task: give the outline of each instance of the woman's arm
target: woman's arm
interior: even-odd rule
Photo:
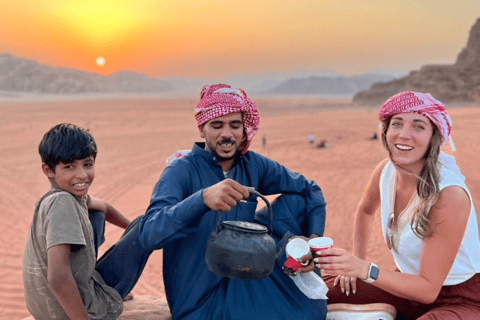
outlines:
[[[88,320],[90,319],[87,312],[75,281],[71,272],[70,257],[70,244],[61,244],[53,246],[47,250],[48,267],[47,276],[48,282],[50,287],[55,294],[63,309],[70,319]]]
[[[366,259],[367,248],[371,227],[374,216],[380,205],[380,191],[379,182],[382,171],[388,159],[385,159],[377,165],[372,174],[365,190],[362,198],[359,203],[356,211],[355,218],[353,241],[353,254],[362,259]]]
[[[433,234],[425,239],[422,252],[419,271],[417,275],[397,272],[381,269],[377,280],[373,284],[381,289],[400,297],[426,304],[432,303],[437,297],[440,291],[457,254],[466,228],[470,211],[470,201],[468,196],[462,188],[457,186],[451,186],[442,190],[439,198],[430,211],[429,216]],[[317,258],[318,267],[329,273],[338,274],[363,279],[367,278],[368,267],[370,263],[354,256],[342,249],[328,249],[321,252],[326,256]]]
[[[364,194],[357,207],[355,215],[353,242],[353,255],[361,259],[365,259],[367,252],[367,244],[368,244],[371,227],[375,212],[378,210],[380,203],[380,190],[379,183],[381,174],[388,159],[385,159],[376,166],[365,189]],[[334,286],[339,285],[342,292],[348,296],[352,291],[355,294],[357,290],[356,282],[357,278],[339,274],[334,281]]]
[[[102,211],[105,215],[105,220],[110,223],[124,229],[128,227],[131,221],[123,215],[117,210],[112,206],[106,202],[92,197],[91,199],[91,203],[88,209]]]

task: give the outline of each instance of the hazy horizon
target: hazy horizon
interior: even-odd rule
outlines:
[[[252,76],[273,73],[284,73],[330,71],[339,75],[365,74],[373,70],[393,70],[406,72],[417,69],[426,64],[453,64],[466,43],[470,29],[479,16],[480,2],[471,0],[460,0],[455,2],[419,1],[387,2],[376,0],[334,2],[330,0],[323,1],[303,0],[296,1],[246,0],[240,3],[215,0],[198,1],[188,0],[177,2],[165,0],[149,0],[138,2],[123,0],[98,2],[91,0],[35,0],[29,1],[3,0],[2,5],[2,18],[0,22],[0,52],[54,67],[70,68],[107,75],[117,71],[131,71],[157,78],[202,78],[223,79],[236,76]],[[103,57],[102,61],[96,64],[97,57]]]

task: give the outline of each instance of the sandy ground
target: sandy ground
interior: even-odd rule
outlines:
[[[196,99],[174,100],[160,99],[96,100],[77,101],[70,99],[66,101],[20,102],[0,101],[0,216],[2,220],[0,227],[0,319],[21,319],[29,315],[24,302],[21,268],[23,249],[35,202],[50,186],[40,169],[40,160],[37,150],[40,139],[47,130],[57,123],[70,122],[89,129],[95,137],[99,149],[95,182],[90,190],[90,195],[106,200],[130,218],[143,214],[148,204],[152,189],[166,164],[165,160],[177,150],[190,148],[193,142],[200,140],[193,115]],[[295,98],[291,99],[262,99],[257,100],[262,118],[259,132],[250,149],[260,152],[315,181],[321,186],[327,201],[327,222],[325,235],[333,238],[336,245],[350,250],[354,212],[372,170],[386,155],[379,140],[374,141],[369,139],[378,129],[377,112],[378,106],[367,108],[354,108],[348,99]],[[480,197],[480,133],[478,129],[480,118],[480,108],[456,106],[449,110],[454,124],[453,137],[457,150],[455,154],[458,162],[467,178],[467,183],[478,205]],[[164,296],[161,267],[161,250],[153,254],[133,294]],[[368,255],[382,267],[393,267],[393,263],[381,238],[380,226],[377,218]],[[107,240],[103,251],[120,237],[121,230],[108,226],[106,233]],[[325,138],[330,145],[327,149],[312,148],[308,142],[308,134],[315,133],[316,143]],[[264,134],[267,139],[266,150],[262,148],[261,139]]]

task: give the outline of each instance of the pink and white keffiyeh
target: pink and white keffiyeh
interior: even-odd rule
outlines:
[[[249,99],[246,94],[242,89],[234,89],[230,86],[225,84],[219,84],[217,85],[207,85],[203,87],[200,95],[200,99],[195,110],[195,118],[199,127],[211,120],[218,117],[232,113],[242,112],[243,118],[243,123],[246,134],[246,138],[241,144],[239,150],[242,154],[246,153],[255,134],[257,133],[260,120],[258,109],[254,101]]]
[[[382,106],[379,113],[379,117],[380,121],[383,121],[394,115],[401,113],[409,113],[411,112],[420,114],[427,117],[436,125],[443,137],[443,144],[449,141],[452,122],[449,116],[446,108],[444,104],[434,98],[431,94],[406,91],[390,97]],[[450,141],[453,150],[454,148],[450,139]]]

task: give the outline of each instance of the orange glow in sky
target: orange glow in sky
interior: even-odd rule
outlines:
[[[90,0],[2,0],[2,17],[0,21],[0,53],[9,53],[16,57],[34,60],[44,64],[107,74],[120,70],[130,70],[156,77],[178,76],[221,77],[237,74],[259,74],[268,72],[305,71],[328,69],[344,74],[364,73],[375,69],[414,70],[425,64],[453,64],[459,52],[465,46],[470,28],[480,16],[480,4],[478,0],[432,1],[332,0],[249,0],[237,1],[215,0],[194,1],[152,0],[133,1],[129,0],[104,1]],[[99,55],[109,62],[102,65],[97,62]]]

